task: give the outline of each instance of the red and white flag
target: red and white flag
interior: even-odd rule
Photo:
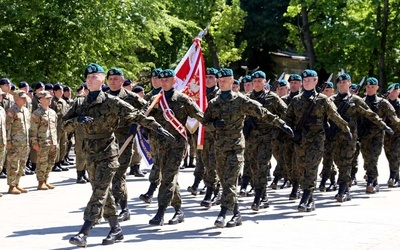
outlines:
[[[177,81],[175,87],[176,90],[180,91],[195,100],[199,107],[204,112],[207,106],[206,93],[206,84],[205,65],[200,42],[202,38],[196,37],[193,42],[193,43],[187,52],[178,65],[175,70]],[[189,118],[187,122],[186,126],[191,133],[193,133],[198,129],[198,143],[200,149],[203,145],[204,133],[204,128],[197,120],[193,118]]]

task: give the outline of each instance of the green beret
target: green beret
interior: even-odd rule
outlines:
[[[316,71],[308,69],[307,69],[303,71],[302,74],[303,79],[309,77],[317,77],[318,75]]]
[[[233,84],[236,85],[240,85],[239,81],[235,79]]]
[[[326,88],[333,88],[333,83],[331,82],[326,82]]]
[[[243,77],[242,76],[241,83],[243,83],[243,84],[248,82],[252,82],[252,77],[249,75],[247,75]]]
[[[337,79],[336,78],[337,82],[339,81],[346,80],[351,80],[351,76],[347,73],[342,73],[344,74],[339,75]]]
[[[287,81],[283,79],[284,80],[281,80],[277,81],[278,87],[283,87],[288,86],[288,82]]]
[[[354,84],[354,83],[350,85],[349,89],[354,90],[358,89],[357,88],[357,84]]]
[[[171,69],[166,69],[162,71],[161,71],[158,76],[158,78],[165,78],[174,77],[175,75],[175,71]]]
[[[163,71],[162,70],[161,68],[157,68],[153,70],[152,69],[151,76],[152,77],[158,77],[159,73]]]
[[[372,85],[378,85],[378,80],[377,79],[373,77],[369,77],[366,82],[367,84]]]
[[[302,77],[300,75],[296,74],[291,74],[288,80],[288,82],[295,81],[302,81]]]
[[[123,76],[123,71],[121,69],[113,67],[113,68],[110,69],[107,73],[107,80],[108,78],[108,77],[112,75],[116,75]]]
[[[218,72],[218,70],[212,67],[208,68],[206,70],[206,75],[212,75],[217,76]]]
[[[233,70],[228,68],[224,68],[220,69],[217,75],[218,78],[228,77],[233,76]]]
[[[87,78],[87,75],[95,73],[105,73],[104,69],[99,65],[95,63],[93,63],[89,64],[86,68],[84,73],[84,77]]]
[[[400,89],[400,84],[398,83],[394,83],[390,85],[387,90],[389,91],[393,89],[396,90],[396,89]]]
[[[267,79],[266,78],[266,74],[262,71],[257,71],[255,72],[251,75],[252,79],[259,78]]]

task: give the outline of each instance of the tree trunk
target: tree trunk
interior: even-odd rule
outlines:
[[[212,57],[213,67],[217,69],[220,69],[220,64],[217,51],[216,45],[212,36],[210,33],[208,33],[205,38],[210,51]]]
[[[302,21],[303,25],[302,24],[302,29],[304,33],[304,42],[309,59],[309,65],[310,69],[314,69],[316,60],[312,37],[310,29],[310,25],[308,17],[308,11],[306,6],[303,6],[301,10]]]
[[[387,39],[388,22],[389,8],[389,0],[384,0],[383,13],[382,11],[381,33],[380,43],[379,64],[379,79],[380,91],[381,95],[385,90],[386,82],[386,64],[385,66],[386,53],[387,47],[386,49]]]

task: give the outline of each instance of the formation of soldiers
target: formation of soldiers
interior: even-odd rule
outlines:
[[[109,221],[111,230],[103,242],[106,246],[124,238],[119,222],[130,220],[126,179],[127,167],[132,166],[129,173],[138,176],[145,176],[140,170],[140,157],[134,141],[125,140],[137,134],[138,125],[145,127],[144,133],[150,143],[150,150],[154,162],[149,177],[149,189],[138,198],[151,204],[155,190],[159,187],[157,213],[148,223],[152,225],[164,225],[164,213],[171,204],[176,214],[167,223],[172,225],[184,222],[178,175],[182,160],[185,167],[194,167],[194,182],[187,190],[194,195],[198,195],[201,181],[205,184],[205,194],[200,206],[207,208],[217,204],[222,205],[214,223],[216,227],[234,227],[242,224],[243,219],[239,209],[239,196],[255,196],[250,210],[256,211],[269,207],[268,192],[272,156],[278,161],[270,188],[277,189],[279,180],[285,180],[280,188],[291,187],[290,200],[300,199],[297,208],[300,212],[314,211],[316,207],[313,196],[316,186],[319,164],[323,161],[319,191],[338,190],[335,199],[339,202],[351,201],[350,187],[357,184],[356,178],[358,153],[363,153],[367,195],[379,192],[377,161],[383,146],[389,162],[390,174],[387,185],[396,188],[399,184],[399,142],[400,84],[395,83],[389,86],[387,94],[383,97],[377,96],[378,82],[373,76],[366,80],[366,97],[357,96],[360,86],[352,83],[350,74],[344,73],[336,78],[337,94],[332,82],[324,83],[322,89],[318,84],[318,74],[313,70],[305,70],[300,74],[292,74],[287,81],[283,79],[276,82],[276,93],[272,91],[264,72],[258,71],[235,80],[231,69],[206,68],[206,90],[208,106],[204,113],[191,98],[174,89],[176,78],[174,70],[157,68],[151,72],[152,90],[146,94],[141,86],[132,87],[132,82],[125,78],[122,70],[114,67],[106,72],[99,64],[89,64],[85,70],[86,84],[77,89],[77,97],[73,100],[66,92],[71,92],[68,87],[59,85],[49,86],[39,83],[35,86],[35,95],[30,97],[29,85],[21,83],[18,90],[11,92],[10,81],[5,78],[0,80],[2,98],[0,112],[1,137],[0,159],[7,168],[7,180],[10,195],[28,192],[19,185],[19,181],[25,170],[26,162],[36,173],[39,191],[55,188],[48,182],[50,171],[64,171],[63,163],[67,162],[71,138],[75,137],[77,183],[91,182],[93,192],[84,213],[84,223],[78,234],[70,239],[70,243],[79,246],[86,246],[88,234],[102,216]],[[190,116],[205,126],[204,144],[202,150],[196,150],[191,140],[194,136],[184,127]],[[233,217],[226,222],[227,211],[232,211]],[[244,87],[244,93],[240,92],[240,81]],[[324,187],[330,178],[330,187]],[[117,206],[122,209],[117,215]],[[252,190],[247,191],[248,184]]]

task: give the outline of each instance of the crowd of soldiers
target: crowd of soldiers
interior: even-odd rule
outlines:
[[[151,72],[152,91],[144,95],[143,87],[137,86],[132,90],[132,82],[124,77],[123,71],[118,68],[112,68],[106,72],[99,64],[89,64],[84,71],[86,83],[77,90],[77,97],[72,101],[69,87],[58,84],[50,87],[41,83],[36,84],[34,96],[27,83],[21,82],[18,90],[11,91],[11,82],[5,78],[0,80],[1,92],[0,124],[3,140],[0,159],[5,162],[10,195],[28,192],[19,185],[20,177],[30,170],[36,172],[39,191],[55,188],[48,181],[50,171],[67,171],[68,155],[74,137],[76,156],[77,183],[91,182],[92,194],[84,212],[84,223],[79,233],[70,239],[70,243],[79,246],[86,246],[89,232],[101,217],[108,220],[111,230],[103,242],[106,246],[124,238],[119,222],[130,220],[126,182],[127,169],[131,166],[129,173],[139,177],[145,176],[140,169],[140,157],[134,140],[128,140],[138,133],[138,125],[144,128],[143,135],[149,141],[153,164],[149,178],[149,189],[138,198],[150,204],[158,186],[158,211],[148,224],[163,225],[165,212],[171,204],[176,214],[167,222],[172,225],[184,222],[178,175],[180,168],[194,167],[194,183],[186,190],[197,196],[201,180],[205,185],[204,199],[199,205],[207,208],[220,203],[221,209],[214,224],[218,228],[242,225],[238,196],[255,196],[250,210],[256,211],[269,207],[267,187],[271,176],[271,160],[273,155],[277,163],[270,188],[277,189],[279,180],[284,180],[281,188],[288,187],[292,189],[288,199],[293,200],[300,199],[297,209],[301,212],[315,211],[314,195],[319,165],[322,159],[323,166],[319,191],[338,190],[335,199],[339,202],[351,201],[350,187],[356,185],[357,159],[360,151],[363,155],[367,195],[379,192],[377,163],[383,144],[391,172],[387,183],[389,187],[397,187],[399,183],[399,139],[400,84],[396,83],[389,86],[387,94],[383,98],[377,95],[379,87],[377,79],[370,76],[366,81],[366,97],[358,97],[359,85],[353,84],[350,75],[344,72],[336,78],[337,94],[331,81],[319,87],[317,73],[313,70],[304,70],[301,74],[291,74],[288,80],[276,80],[274,92],[268,83],[264,72],[258,71],[235,80],[231,69],[206,68],[206,82],[207,108],[203,113],[194,100],[174,88],[177,79],[174,70],[157,68]],[[195,134],[187,130],[185,125],[189,116],[205,126],[204,143],[202,150],[196,150]],[[232,211],[233,217],[226,222],[226,213]],[[244,88],[244,93],[240,91],[240,82]],[[117,214],[118,204],[122,211]],[[330,187],[325,187],[330,178]]]

